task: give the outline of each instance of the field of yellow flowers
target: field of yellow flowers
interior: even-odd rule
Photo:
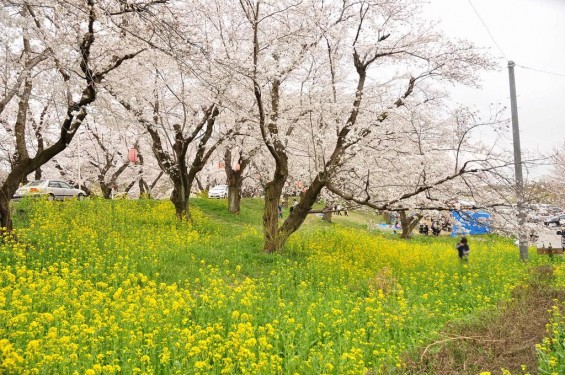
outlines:
[[[403,241],[340,225],[330,226],[312,221],[291,239],[284,254],[268,255],[261,253],[261,213],[252,201],[237,218],[226,213],[225,202],[198,199],[201,209],[192,208],[193,222],[177,222],[170,202],[144,200],[132,201],[23,202],[17,208],[16,237],[6,235],[0,242],[0,374],[358,374],[403,371],[403,354],[432,341],[446,322],[465,319],[510,297],[513,289],[528,277],[528,266],[517,261],[517,251],[511,242],[490,237],[471,239],[471,261],[460,265],[452,239],[426,239]]]

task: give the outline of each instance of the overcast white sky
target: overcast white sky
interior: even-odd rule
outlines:
[[[522,147],[531,151],[546,151],[563,145],[565,138],[565,0],[429,0],[430,3],[426,10],[431,16],[440,20],[440,27],[447,31],[448,35],[469,39],[478,45],[489,48],[492,55],[499,58],[500,70],[496,72],[488,72],[483,75],[483,86],[480,90],[464,88],[455,89],[453,94],[456,101],[466,105],[473,105],[486,113],[491,105],[508,106],[508,117],[510,117],[509,88],[507,62],[512,59],[516,64],[560,74],[563,76],[552,75],[517,67],[515,69],[520,130]],[[470,3],[474,5],[502,52],[495,45]]]

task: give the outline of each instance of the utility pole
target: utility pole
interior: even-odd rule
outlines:
[[[78,189],[81,189],[82,182],[81,175],[81,151],[80,134],[77,129],[77,158],[78,162],[77,166],[78,184]]]
[[[524,191],[520,142],[518,116],[515,79],[514,70],[515,63],[512,61],[508,61],[511,107],[514,153],[515,175],[516,185],[519,234],[519,239],[520,259],[525,261],[528,260],[528,252],[527,235],[525,231]]]

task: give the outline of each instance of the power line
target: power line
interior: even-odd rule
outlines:
[[[474,12],[481,22],[491,39],[494,44],[505,59],[507,59],[505,54],[498,43],[496,41],[490,30],[485,22],[473,4],[471,0],[468,0],[468,2],[472,8]]]
[[[556,76],[565,77],[565,74],[557,73],[548,71],[541,69],[533,68],[525,66],[518,64],[516,64],[516,66],[521,68],[538,72],[550,75]]]
[[[494,44],[505,59],[507,59],[505,53],[495,39],[493,35],[485,22],[481,16],[472,2],[472,0],[467,0],[474,12],[481,22],[488,34]],[[555,76],[565,77],[565,74],[557,73],[535,68],[525,66],[519,64],[515,64],[517,67],[542,73]]]

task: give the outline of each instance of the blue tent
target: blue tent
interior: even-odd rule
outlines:
[[[480,211],[452,211],[453,224],[452,227],[452,236],[468,234],[470,235],[491,233],[491,227],[490,220],[491,216],[488,212],[479,210]]]

